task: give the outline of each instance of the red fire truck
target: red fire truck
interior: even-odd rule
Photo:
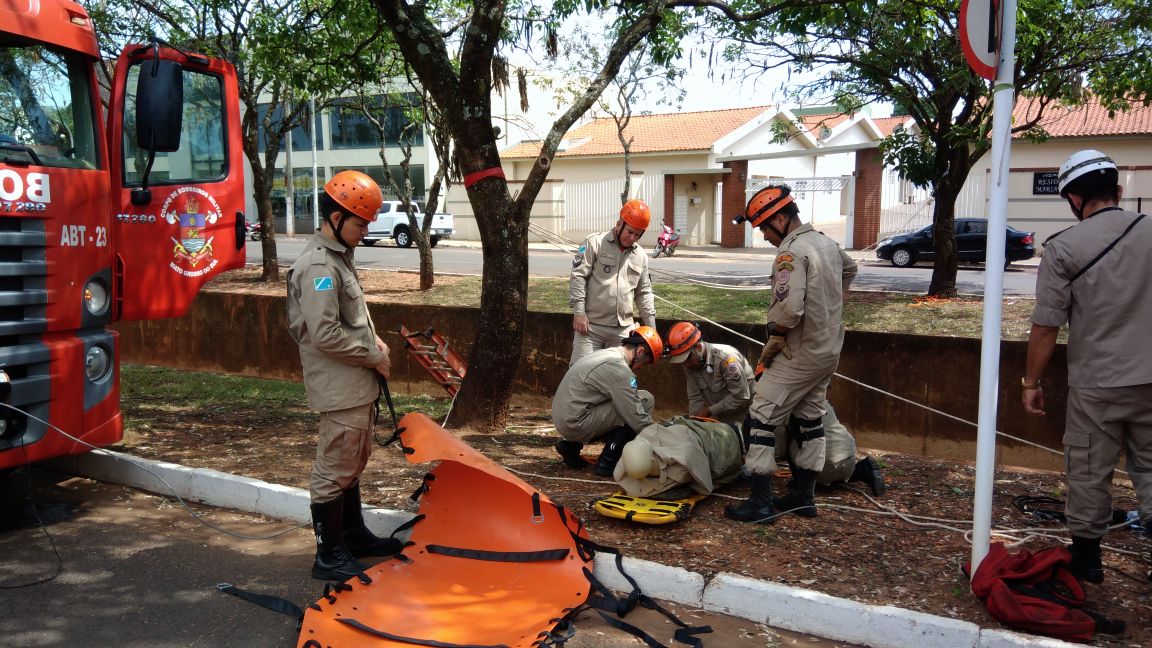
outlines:
[[[156,44],[127,47],[117,60],[110,91],[102,90],[97,75],[99,52],[90,16],[75,0],[0,0],[0,403],[0,469],[111,444],[122,438],[117,333],[107,327],[114,321],[182,316],[201,286],[217,273],[243,265],[245,249],[244,186],[237,86],[234,68],[226,62]]]

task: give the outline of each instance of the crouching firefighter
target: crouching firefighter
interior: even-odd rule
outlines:
[[[587,466],[580,453],[584,444],[603,438],[605,446],[594,468],[595,475],[610,477],[620,457],[624,445],[633,439],[638,431],[652,424],[651,413],[654,403],[653,394],[637,388],[638,382],[633,371],[641,366],[652,363],[661,357],[663,348],[662,340],[654,328],[641,325],[627,335],[620,346],[599,350],[582,357],[570,366],[555,394],[552,405],[552,420],[561,438],[554,446],[566,465],[579,470]]]
[[[843,345],[844,329],[842,318],[843,296],[857,273],[856,263],[833,241],[802,221],[788,185],[770,185],[755,193],[736,223],[751,222],[777,250],[773,268],[772,296],[767,315],[767,339],[758,364],[752,402],[743,428],[748,440],[744,461],[745,471],[750,474],[752,491],[747,501],[726,507],[725,516],[739,521],[758,522],[773,520],[772,475],[776,469],[776,426],[792,422],[792,438],[802,446],[793,459],[791,488],[781,503],[792,509],[814,510],[814,490],[818,473],[824,468],[826,449],[823,403]]]
[[[365,556],[385,556],[397,553],[401,547],[399,540],[376,537],[364,524],[361,506],[360,476],[366,465],[372,445],[377,401],[381,393],[380,377],[387,378],[390,372],[389,348],[376,334],[353,263],[353,254],[383,202],[381,190],[369,176],[357,171],[342,171],[331,178],[321,198],[322,225],[287,274],[287,302],[289,333],[298,344],[309,407],[320,413],[317,451],[309,482],[311,510],[317,545],[312,577],[345,581],[367,568],[356,559]]]

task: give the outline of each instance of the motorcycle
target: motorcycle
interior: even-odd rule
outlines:
[[[246,229],[249,240],[258,241],[262,240],[263,236],[262,224],[257,221],[246,221]]]
[[[667,257],[672,256],[679,242],[681,237],[671,226],[664,224],[663,229],[659,236],[652,258],[658,258],[662,253]]]

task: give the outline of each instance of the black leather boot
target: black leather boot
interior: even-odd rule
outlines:
[[[345,581],[365,570],[366,566],[358,562],[343,542],[343,494],[332,501],[311,504],[314,531],[316,536],[317,548],[312,574],[315,579]]]
[[[581,443],[561,439],[554,444],[554,448],[561,457],[565,465],[572,469],[581,470],[587,467],[588,463],[581,455],[583,444]]]
[[[1068,568],[1076,577],[1083,581],[1096,584],[1102,583],[1104,579],[1100,543],[1100,538],[1087,538],[1072,536],[1072,543],[1069,547],[1072,558]]]
[[[792,467],[792,479],[789,484],[789,493],[783,497],[773,498],[773,506],[781,513],[790,513],[802,517],[817,517],[817,512],[814,502],[814,492],[818,472],[794,467]]]
[[[343,536],[344,542],[354,557],[358,558],[366,556],[394,556],[404,548],[402,542],[394,538],[380,538],[367,528],[364,522],[361,504],[360,484],[356,483],[353,487],[343,490]]]
[[[605,444],[594,468],[594,472],[597,476],[612,477],[616,465],[622,455],[624,445],[635,438],[636,433],[626,426],[621,426],[612,430],[605,437]]]
[[[874,496],[883,496],[886,491],[886,486],[883,475],[877,462],[869,456],[865,456],[856,463],[853,473],[848,481],[860,481],[866,484]]]
[[[726,517],[737,521],[769,524],[775,521],[776,512],[773,506],[772,497],[772,477],[768,475],[752,474],[751,479],[751,493],[749,498],[739,504],[726,506],[724,512]]]

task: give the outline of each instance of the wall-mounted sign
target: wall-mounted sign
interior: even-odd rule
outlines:
[[[1058,172],[1033,172],[1033,184],[1032,193],[1035,195],[1058,194]]]

